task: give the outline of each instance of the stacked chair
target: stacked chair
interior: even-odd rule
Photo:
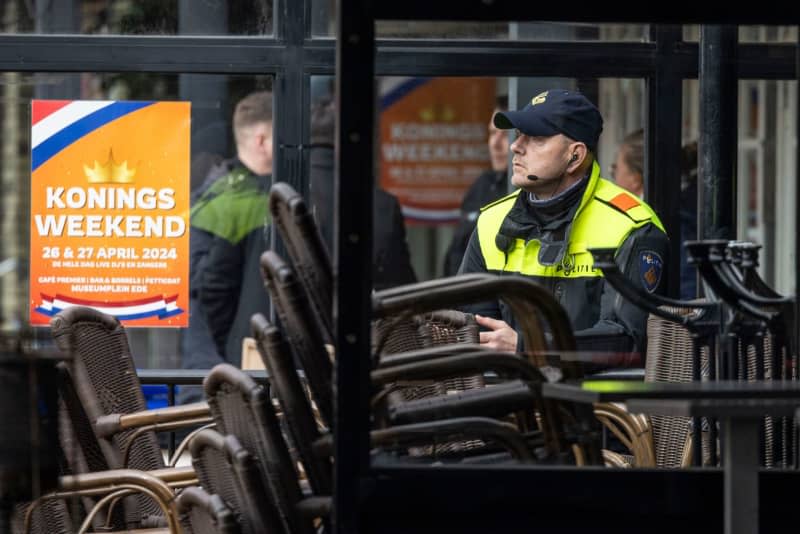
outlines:
[[[241,534],[251,534],[259,532],[283,532],[283,527],[271,499],[267,499],[268,489],[265,485],[256,458],[239,441],[234,435],[224,435],[212,428],[202,430],[192,438],[189,445],[193,465],[197,473],[203,492],[208,498],[217,497],[231,514],[232,522],[236,524]],[[188,526],[195,532],[200,531],[219,532],[221,528],[215,530],[211,528],[214,524],[209,525],[209,514],[201,509],[193,512],[181,495],[178,502],[189,508],[183,517],[184,525]],[[217,527],[224,525],[224,521],[216,520]]]
[[[124,329],[115,318],[90,308],[76,307],[62,310],[51,320],[51,330],[58,346],[69,358],[59,366],[59,439],[63,453],[61,486],[63,491],[45,496],[22,512],[21,530],[39,532],[71,532],[71,526],[56,528],[46,523],[60,515],[52,515],[50,510],[67,497],[78,497],[82,506],[68,506],[71,517],[65,520],[65,525],[81,524],[81,530],[92,528],[108,531],[144,528],[178,528],[178,514],[174,503],[175,490],[197,482],[193,469],[167,467],[154,432],[210,422],[206,403],[147,411]]]
[[[547,349],[574,350],[574,341],[566,316],[551,296],[536,285],[516,277],[497,278],[490,275],[469,275],[386,290],[373,295],[373,385],[376,389],[373,419],[378,428],[465,416],[503,417],[514,422],[518,431],[543,445],[535,453],[536,460],[598,463],[603,462],[595,441],[598,435],[595,417],[584,408],[545,401],[538,393],[538,385],[546,379],[539,370],[545,369],[551,379],[580,378],[579,366],[542,353]],[[329,257],[303,199],[286,184],[276,183],[271,190],[270,209],[291,261],[291,267],[270,250],[261,257],[262,273],[297,363],[305,372],[315,403],[326,424],[330,425],[331,393],[330,351],[322,351],[319,343],[332,343],[332,298],[333,276]],[[499,294],[522,320],[526,345],[531,351],[529,358],[489,351],[477,345],[478,333],[473,317],[450,309],[486,299],[497,299]],[[604,418],[631,442],[644,439],[633,417],[609,407]],[[502,383],[486,388],[485,374],[498,374]],[[546,343],[543,331],[555,332],[553,344]],[[622,465],[613,455],[604,453],[607,463]]]
[[[241,530],[238,521],[230,509],[219,495],[210,494],[199,487],[188,487],[181,492],[177,499],[177,506],[185,528],[192,529],[193,534],[240,534]]]
[[[646,381],[680,382],[726,380],[788,380],[798,378],[790,371],[797,368],[796,339],[792,333],[794,318],[794,299],[781,296],[767,286],[757,273],[757,245],[719,240],[685,242],[690,260],[698,269],[705,287],[706,298],[693,301],[679,301],[644,293],[627,280],[614,262],[613,250],[594,250],[595,265],[602,270],[607,280],[621,295],[649,312]],[[691,418],[653,416],[648,418],[652,428],[656,464],[663,467],[683,467],[691,465],[718,465],[719,449],[717,422],[711,418]],[[764,467],[793,465],[795,456],[794,427],[788,419],[775,420],[765,416],[761,455]]]

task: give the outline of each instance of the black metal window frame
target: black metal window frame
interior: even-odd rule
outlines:
[[[546,75],[643,77],[647,88],[647,185],[655,209],[661,214],[667,228],[678,229],[679,190],[669,185],[680,172],[682,80],[698,77],[699,45],[682,42],[681,23],[729,24],[788,23],[771,13],[715,13],[713,17],[702,17],[695,8],[683,10],[674,5],[641,9],[604,5],[591,12],[548,4],[489,0],[374,2],[367,0],[340,0],[337,21],[337,97],[340,113],[336,174],[337,206],[356,203],[362,210],[337,210],[336,281],[335,315],[337,336],[334,528],[336,532],[382,531],[399,532],[411,525],[418,532],[449,530],[464,532],[521,531],[534,527],[542,514],[565,507],[559,502],[571,498],[571,511],[592,510],[593,518],[585,526],[603,526],[598,510],[604,509],[606,522],[653,500],[628,478],[624,480],[614,474],[586,477],[569,470],[538,470],[538,478],[530,477],[524,471],[483,468],[444,467],[433,470],[413,467],[375,468],[369,464],[369,360],[370,274],[368,269],[371,245],[367,231],[372,223],[371,199],[374,109],[360,104],[372,98],[373,79],[388,67],[403,74],[527,76]],[[460,43],[433,43],[402,42],[396,50],[375,37],[375,20],[561,21],[660,22],[651,28],[652,40],[648,43],[509,43],[481,42],[472,47]],[[793,79],[800,68],[796,45],[756,45],[736,44],[736,64],[733,69],[739,78]],[[655,472],[646,484],[673,488],[690,480],[681,474],[673,482]],[[424,507],[417,522],[403,521],[408,505]],[[511,506],[525,506],[526,495],[537,494],[527,505],[540,511],[508,513]],[[549,501],[530,486],[544,483]],[[672,513],[664,507],[654,513],[662,520]],[[677,253],[668,271],[677,278]],[[580,497],[570,490],[579,486],[584,490]],[[621,524],[607,531],[627,531]],[[681,20],[687,12],[693,20]],[[469,513],[474,505],[481,513]],[[403,55],[412,50],[419,56]]]
[[[308,142],[309,76],[336,74],[342,68],[355,68],[360,76],[336,80],[341,118],[338,131],[339,161],[337,172],[338,205],[361,207],[342,211],[337,216],[337,295],[348,295],[347,304],[337,299],[337,392],[336,531],[359,531],[359,507],[376,480],[376,471],[370,468],[368,454],[367,366],[371,237],[365,230],[371,225],[372,144],[373,110],[361,105],[374,99],[373,82],[375,75],[459,76],[561,76],[642,78],[647,82],[648,186],[654,207],[664,214],[666,226],[677,228],[677,191],[662,177],[678,175],[675,155],[680,145],[680,82],[698,75],[698,44],[682,42],[680,23],[710,22],[689,10],[648,6],[645,14],[604,5],[602,15],[568,7],[494,0],[372,2],[368,0],[339,0],[337,39],[311,36],[311,1],[276,0],[274,37],[200,36],[164,36],[0,35],[0,72],[127,72],[273,75],[277,114],[275,128],[276,176],[305,192],[303,145]],[[374,21],[380,19],[419,20],[444,20],[641,22],[658,21],[663,25],[651,27],[651,42],[587,42],[449,41],[445,39],[374,39]],[[782,44],[738,44],[736,70],[741,79],[795,79],[797,46]],[[786,14],[748,13],[747,23],[787,24]],[[731,12],[715,14],[714,23],[744,22]]]

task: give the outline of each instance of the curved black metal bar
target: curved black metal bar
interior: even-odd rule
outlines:
[[[672,313],[660,307],[667,306],[690,309],[696,309],[701,311],[701,315],[705,315],[703,312],[717,308],[717,303],[693,303],[669,298],[647,292],[631,283],[620,270],[614,259],[617,248],[594,248],[589,250],[594,259],[594,266],[602,270],[605,278],[612,287],[625,298],[637,306],[654,315],[685,326],[692,331],[699,318]]]
[[[419,313],[446,308],[453,308],[477,302],[500,299],[508,305],[517,321],[527,350],[531,351],[530,362],[536,367],[548,366],[546,359],[535,355],[551,346],[557,349],[570,351],[575,350],[576,344],[571,325],[565,311],[548,290],[529,280],[517,275],[499,276],[488,274],[470,274],[430,282],[426,282],[378,292],[373,295],[373,317],[380,318],[408,311]],[[553,455],[559,456],[567,452],[568,445],[563,432],[562,415],[554,402],[549,399],[543,399],[541,408],[543,429],[548,450]],[[579,405],[570,407],[584,425],[592,425],[595,420],[591,410]],[[565,378],[580,377],[583,369],[571,362],[565,362],[560,370]],[[590,464],[602,462],[598,445],[587,452]],[[552,344],[548,343],[544,335],[545,331],[552,333]]]
[[[773,298],[780,298],[783,296],[772,288],[762,279],[758,273],[757,268],[759,264],[758,257],[761,246],[750,242],[737,241],[733,241],[728,244],[728,250],[730,254],[730,262],[737,266],[741,269],[744,283],[750,290],[764,297]]]
[[[410,380],[426,378],[440,378],[465,373],[493,371],[505,375],[517,376],[533,384],[539,384],[546,381],[541,372],[526,360],[515,354],[497,351],[483,352],[456,355],[419,362],[408,363],[376,370],[371,373],[372,382],[382,384],[399,380]]]
[[[475,439],[491,440],[502,446],[516,459],[525,463],[532,463],[536,460],[524,436],[511,424],[484,417],[463,417],[452,419],[394,426],[386,429],[370,431],[370,443],[372,447],[389,446],[410,446],[430,443],[435,439],[442,442]],[[324,457],[333,453],[333,440],[331,434],[322,437],[313,444],[314,453]]]
[[[520,276],[497,276],[489,274],[472,274],[405,286],[378,292],[373,295],[373,314],[377,319],[409,310],[417,314],[449,307],[455,308],[483,300],[502,300],[508,304],[520,324],[527,348],[535,350],[547,348],[541,333],[547,328],[553,333],[553,346],[562,350],[575,350],[575,341],[568,316],[549,291],[535,283]]]
[[[724,245],[715,241],[708,246],[708,252],[707,259],[711,264],[719,277],[740,299],[757,306],[767,306],[782,307],[793,302],[793,299],[787,297],[781,296],[777,298],[772,298],[760,295],[752,291],[744,285],[741,273],[736,271],[732,264],[728,259],[730,256],[728,249],[729,243],[725,241]]]
[[[766,322],[774,320],[775,313],[763,310],[756,307],[750,302],[741,298],[739,294],[729,285],[720,272],[720,267],[714,267],[724,260],[724,251],[728,240],[706,240],[704,241],[688,241],[684,243],[690,264],[696,265],[703,279],[720,299],[734,309]]]

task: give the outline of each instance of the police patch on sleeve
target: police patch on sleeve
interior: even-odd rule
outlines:
[[[655,252],[646,250],[640,253],[639,264],[639,271],[642,284],[647,291],[653,293],[658,286],[663,272],[663,261],[660,255]]]

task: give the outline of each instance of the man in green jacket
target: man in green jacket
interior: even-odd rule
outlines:
[[[271,91],[255,91],[237,102],[233,117],[233,129],[236,145],[236,156],[224,161],[210,171],[204,183],[193,195],[190,236],[191,277],[190,326],[183,333],[182,368],[208,369],[223,361],[240,366],[243,338],[250,335],[249,319],[255,313],[269,313],[269,298],[260,275],[258,258],[268,248],[269,226],[268,199],[273,163],[272,144],[273,120]]]
[[[512,183],[521,190],[483,207],[460,268],[460,273],[484,272],[523,275],[548,288],[565,309],[578,339],[579,348],[623,352],[644,350],[647,314],[621,298],[603,279],[602,272],[594,267],[589,248],[612,247],[617,249],[616,261],[628,279],[650,292],[661,291],[669,242],[662,224],[651,208],[638,198],[600,176],[595,154],[603,120],[597,108],[579,92],[554,89],[538,94],[522,110],[497,113],[493,121],[499,129],[516,129],[517,137],[510,148],[513,155]],[[508,309],[496,301],[470,309],[478,314],[478,323],[488,330],[481,333],[481,343],[494,349],[518,350],[518,336]]]

